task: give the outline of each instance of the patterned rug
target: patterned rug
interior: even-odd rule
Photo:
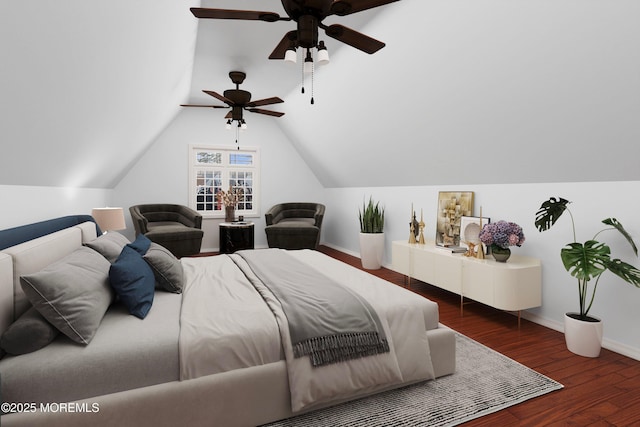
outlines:
[[[269,424],[268,427],[326,427],[347,426],[351,427],[400,426],[454,426],[562,388],[561,384],[461,334],[456,334],[457,368],[453,375],[387,392]]]

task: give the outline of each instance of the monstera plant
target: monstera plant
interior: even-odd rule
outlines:
[[[565,268],[578,282],[578,299],[580,303],[580,313],[565,313],[564,320],[564,337],[569,351],[584,357],[599,357],[602,345],[603,329],[602,320],[589,315],[600,279],[605,271],[609,271],[628,283],[640,288],[640,271],[632,265],[611,256],[611,248],[606,244],[596,240],[602,231],[615,230],[621,233],[631,246],[635,255],[638,256],[638,249],[627,231],[616,218],[608,218],[602,221],[606,227],[595,234],[592,239],[582,243],[578,242],[576,236],[576,228],[572,213],[568,207],[570,202],[566,199],[552,197],[541,205],[536,215],[536,226],[540,232],[550,229],[563,214],[568,211],[571,221],[571,228],[573,232],[573,242],[567,243],[560,251],[560,257]],[[592,282],[594,287],[589,288]]]
[[[573,234],[573,240],[560,250],[560,256],[565,269],[578,281],[579,313],[567,313],[565,317],[565,335],[569,349],[575,353],[590,357],[594,357],[599,354],[602,337],[601,320],[588,315],[594,300],[599,281],[603,273],[609,271],[636,287],[640,287],[640,270],[632,265],[611,257],[611,250],[608,245],[597,240],[598,236],[605,231],[616,230],[623,235],[637,257],[638,251],[633,239],[616,218],[607,218],[602,221],[607,227],[599,231],[593,238],[582,243],[577,241],[575,225],[573,216],[568,206],[571,202],[563,198],[552,197],[541,205],[536,214],[535,224],[540,232],[550,229],[566,210],[570,215]],[[600,323],[600,330],[594,333],[599,339],[597,350],[583,350],[574,351],[572,338],[567,334],[573,327],[569,325],[567,317],[583,322]],[[581,330],[577,335],[590,335]]]
[[[631,246],[635,255],[638,256],[638,249],[627,231],[616,218],[608,218],[602,221],[606,227],[595,234],[592,239],[582,243],[578,242],[576,236],[576,228],[572,213],[568,207],[570,202],[566,199],[552,197],[541,205],[536,215],[536,226],[540,232],[550,229],[564,213],[568,212],[571,219],[571,228],[573,232],[573,242],[567,243],[560,251],[560,257],[565,268],[578,282],[578,299],[580,303],[580,313],[565,313],[564,320],[564,335],[568,350],[576,354],[587,357],[599,357],[602,345],[603,329],[602,320],[589,315],[600,279],[605,271],[609,271],[628,283],[640,288],[640,271],[632,265],[611,256],[611,248],[606,244],[596,240],[601,232],[612,230],[620,232]]]

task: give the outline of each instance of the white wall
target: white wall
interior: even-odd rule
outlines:
[[[132,205],[144,203],[174,203],[188,205],[188,144],[235,145],[235,130],[225,131],[223,118],[227,111],[201,108],[185,108],[155,141],[141,159],[135,163],[115,188],[115,202],[126,209]],[[245,219],[255,222],[255,247],[267,247],[265,231],[264,214],[275,203],[289,201],[322,201],[322,187],[288,140],[275,124],[275,118],[247,112],[245,116],[249,129],[240,133],[240,146],[260,147],[261,159],[261,182],[260,217]],[[219,249],[218,224],[223,220],[206,218],[203,222],[204,237],[202,251],[210,251]],[[123,233],[132,239],[134,232],[130,216],[127,212],[126,217],[128,229]]]
[[[93,207],[104,207],[110,204],[113,191],[105,189],[73,188],[8,185],[0,185],[0,199],[3,213],[0,217],[0,229],[4,229],[61,216],[81,214],[90,214]]]
[[[579,242],[587,240],[606,226],[599,222],[608,217],[616,217],[640,245],[639,199],[640,181],[627,182],[438,186],[325,189],[327,212],[324,228],[324,243],[358,255],[358,211],[364,199],[371,196],[386,206],[385,238],[386,242],[386,265],[391,266],[391,242],[395,240],[407,240],[409,235],[409,214],[412,201],[419,217],[422,208],[426,225],[425,234],[428,239],[434,239],[438,191],[474,191],[475,215],[479,215],[479,206],[483,207],[483,215],[494,221],[502,219],[516,222],[524,228],[526,241],[522,247],[511,249],[513,253],[541,258],[543,267],[543,305],[539,308],[530,310],[524,316],[557,330],[562,330],[563,313],[578,310],[578,298],[575,280],[566,271],[562,265],[559,254],[561,248],[572,240],[570,218],[565,214],[551,230],[541,233],[534,226],[535,214],[542,202],[553,196],[563,197],[573,202],[570,207],[575,219]],[[603,346],[640,360],[640,330],[636,326],[640,320],[640,291],[610,273],[605,273],[600,282],[594,304],[590,313],[604,320],[605,338]],[[613,256],[640,267],[640,263],[624,239],[614,230],[598,237],[611,246]]]

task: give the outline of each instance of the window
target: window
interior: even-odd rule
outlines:
[[[260,216],[259,207],[258,189],[259,177],[259,148],[244,148],[239,150],[233,147],[199,146],[191,145],[189,151],[189,184],[190,188],[189,201],[189,206],[201,213],[204,217],[215,218],[224,218],[224,204],[215,196],[221,191],[227,191],[231,188],[241,190],[242,196],[236,208],[236,215],[242,215],[248,217],[256,217]]]

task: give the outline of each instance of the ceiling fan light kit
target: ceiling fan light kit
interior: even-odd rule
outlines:
[[[313,59],[311,53],[311,52],[308,48],[306,51],[306,56],[304,61],[303,70],[305,74],[310,74],[313,70]]]
[[[317,60],[318,65],[324,65],[330,62],[329,54],[327,49],[324,43],[324,41],[320,41],[318,45]]]
[[[295,64],[297,63],[297,54],[295,46],[292,45],[286,52],[285,54],[284,61],[288,63]]]

